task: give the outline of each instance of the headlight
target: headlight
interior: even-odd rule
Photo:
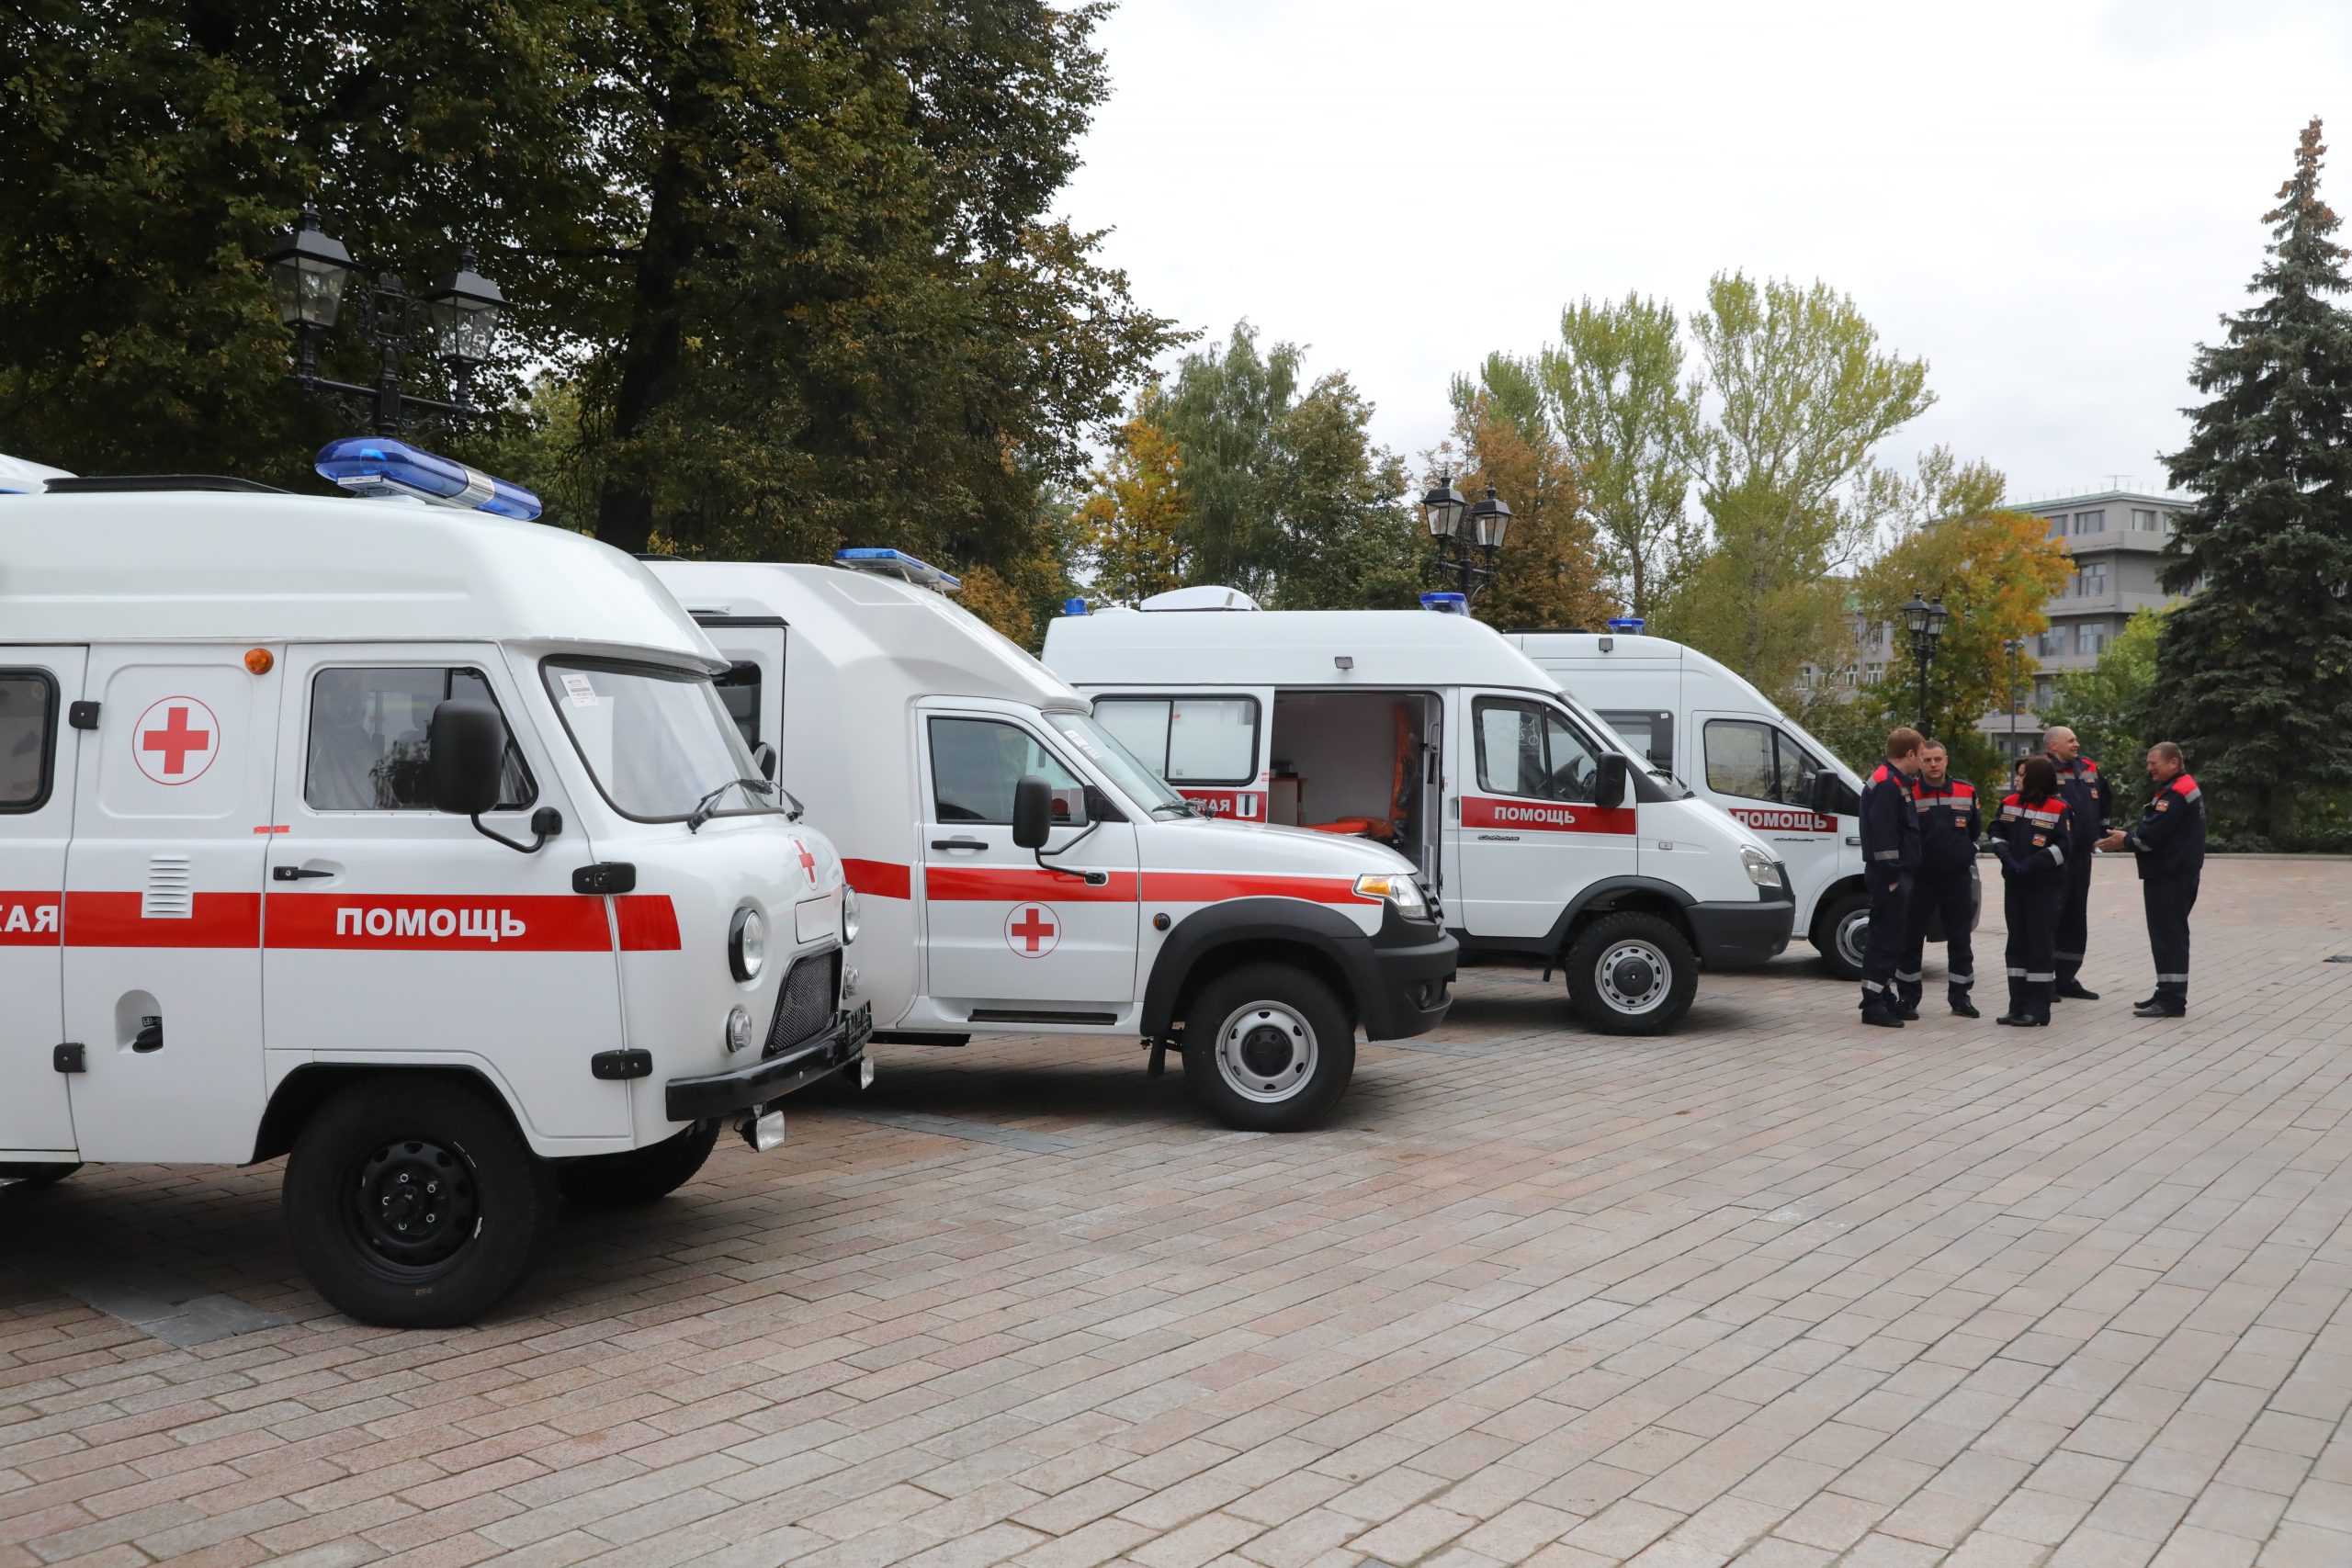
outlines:
[[[730,929],[729,953],[730,968],[736,979],[747,983],[756,978],[763,965],[765,946],[765,924],[763,917],[754,908],[743,907],[735,913]]]
[[[1427,903],[1417,883],[1409,875],[1365,874],[1355,881],[1355,891],[1360,897],[1384,898],[1395,904],[1400,915],[1409,919],[1427,919]]]
[[[741,1006],[730,1010],[727,1023],[726,1036],[729,1052],[733,1053],[748,1048],[754,1041],[752,1019]]]
[[[1741,846],[1739,852],[1742,863],[1752,883],[1758,886],[1777,888],[1782,885],[1779,865],[1767,854],[1752,846]]]
[[[842,915],[842,938],[845,946],[857,941],[860,929],[861,907],[858,894],[854,888],[844,885]]]

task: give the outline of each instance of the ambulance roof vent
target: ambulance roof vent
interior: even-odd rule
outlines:
[[[895,577],[915,585],[928,587],[946,594],[961,591],[961,580],[908,554],[892,548],[862,547],[837,549],[834,560],[838,567]]]
[[[40,493],[50,480],[72,477],[69,471],[0,453],[0,493]]]
[[[1251,596],[1235,588],[1214,585],[1199,585],[1176,589],[1145,598],[1137,607],[1146,611],[1256,611],[1261,608]]]
[[[72,476],[50,479],[45,488],[51,494],[205,491],[282,494],[291,493],[279,488],[240,477],[207,475],[171,474],[164,475]]]
[[[533,492],[458,462],[388,437],[346,437],[328,443],[315,457],[316,472],[330,481],[360,496],[405,498],[452,508],[476,510],[526,522],[538,518],[543,505]]]

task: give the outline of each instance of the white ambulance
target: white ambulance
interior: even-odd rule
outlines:
[[[956,1046],[986,1033],[1133,1034],[1150,1047],[1153,1071],[1179,1045],[1191,1090],[1212,1113],[1237,1128],[1282,1131],[1308,1123],[1338,1100],[1353,1068],[1355,1030],[1376,1041],[1424,1033],[1445,1015],[1458,947],[1435,922],[1413,864],[1380,845],[1303,834],[1270,837],[1199,815],[1095,721],[1086,701],[1026,653],[944,596],[954,580],[893,550],[842,551],[842,566],[654,561],[653,570],[735,665],[718,684],[747,740],[773,746],[783,759],[781,778],[841,846],[868,927],[851,983],[886,1041]]]
[[[550,1186],[583,1201],[647,1201],[686,1180],[729,1122],[760,1148],[781,1140],[780,1096],[862,1062],[868,1016],[842,1010],[838,976],[855,920],[834,849],[779,797],[729,721],[709,679],[728,665],[637,561],[577,534],[413,501],[295,497],[241,480],[57,479],[42,494],[0,497],[0,1176],[49,1182],[87,1161],[253,1163],[289,1155],[283,1192],[295,1253],[324,1298],[356,1318],[389,1325],[446,1325],[479,1314],[514,1284],[548,1215]],[[355,490],[458,494],[524,513],[528,496],[393,442],[334,445],[320,468]]]
[[[1597,712],[1658,766],[1759,834],[1788,868],[1796,905],[1795,920],[1838,979],[1859,979],[1871,904],[1863,885],[1859,810],[1860,781],[1852,770],[1745,679],[1696,649],[1628,629],[1608,633],[1520,632],[1505,634],[1528,658]]]
[[[1444,920],[1469,954],[1511,955],[1565,968],[1573,1004],[1591,1027],[1609,1032],[1660,1032],[1688,1010],[1701,967],[1761,964],[1785,949],[1793,912],[1781,867],[1754,835],[1639,760],[1618,736],[1491,629],[1462,615],[1410,612],[1261,612],[1244,599],[1232,608],[1186,609],[1197,597],[1176,597],[1144,608],[1062,616],[1049,627],[1044,656],[1052,670],[1092,698],[1099,722],[1184,794],[1239,820],[1314,829],[1344,842],[1372,840],[1396,849],[1438,892]]]

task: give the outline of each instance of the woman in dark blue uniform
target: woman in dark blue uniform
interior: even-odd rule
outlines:
[[[2007,936],[2006,954],[2011,1000],[2008,1012],[1996,1021],[1999,1024],[2022,1027],[2049,1025],[2055,978],[2055,942],[2057,923],[2067,888],[2065,867],[2073,825],[2069,807],[2059,793],[2055,768],[2048,757],[2037,755],[2022,762],[2019,789],[2004,799],[1989,837],[2003,871]]]

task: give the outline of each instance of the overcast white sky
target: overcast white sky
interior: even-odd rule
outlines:
[[[1497,347],[1526,353],[1554,337],[1565,301],[1637,289],[1691,309],[1717,268],[1826,281],[1851,294],[1889,345],[1927,358],[1939,404],[1888,449],[1900,461],[1935,441],[2002,468],[2017,499],[2165,481],[2156,454],[2179,443],[2191,347],[2242,305],[2266,235],[2260,223],[2310,115],[2330,121],[2332,206],[2352,214],[2352,0],[1982,0],[1974,5],[1528,0],[1126,0],[1101,32],[1114,84],[1062,209],[1082,226],[1114,228],[1106,250],[1148,307],[1218,336],[1245,315],[1267,336],[1307,344],[1309,372],[1343,368],[1377,405],[1376,438],[1415,455],[1445,434],[1447,379]]]

